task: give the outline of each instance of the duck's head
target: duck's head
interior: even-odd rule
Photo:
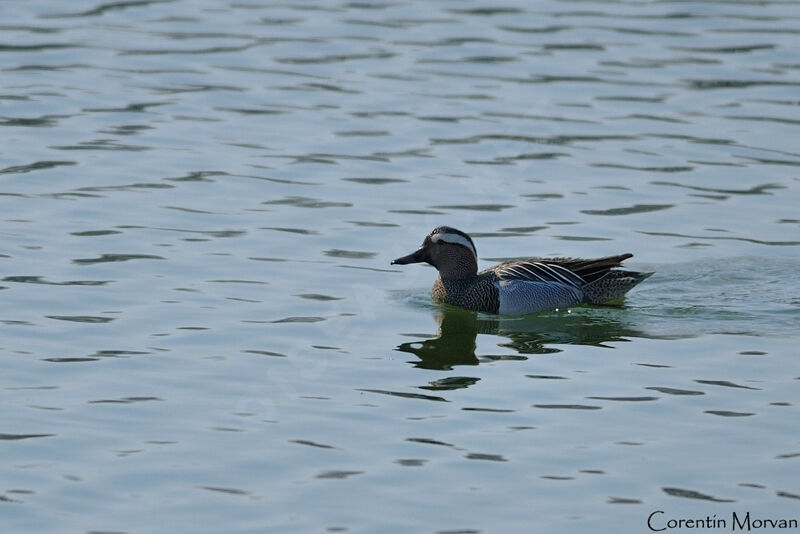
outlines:
[[[464,232],[448,226],[440,226],[432,231],[424,240],[422,246],[413,253],[393,260],[391,264],[405,264],[425,262],[437,268],[442,278],[464,278],[474,276],[477,272],[477,256],[474,244],[470,237]]]

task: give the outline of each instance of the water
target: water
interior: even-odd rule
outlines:
[[[0,523],[4,532],[647,532],[647,520],[715,517],[798,518],[798,327],[800,323],[798,169],[800,6],[794,2],[425,2],[11,2],[0,5],[0,233],[0,358],[2,369]],[[578,308],[519,318],[485,316],[437,307],[427,297],[435,272],[426,266],[390,267],[389,260],[413,250],[440,223],[471,233],[484,267],[507,257],[635,253],[628,267],[657,272],[617,307]]]

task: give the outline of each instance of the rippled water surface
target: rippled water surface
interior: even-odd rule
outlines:
[[[793,2],[432,1],[358,2],[6,0],[0,4],[0,389],[4,403],[0,421],[0,526],[3,532],[647,532],[647,516],[661,509],[660,520],[752,513],[752,518],[799,518],[800,290],[800,4]],[[623,306],[585,307],[517,318],[480,315],[433,305],[427,295],[436,272],[424,265],[389,266],[390,259],[410,252],[440,223],[457,227],[473,235],[483,267],[510,257],[634,253],[628,267],[657,273],[629,294]]]

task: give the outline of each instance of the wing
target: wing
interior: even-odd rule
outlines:
[[[613,268],[620,267],[623,261],[634,255],[627,253],[618,255],[592,259],[583,259],[561,258],[546,261],[551,261],[564,267],[575,273],[589,283],[604,277]]]
[[[565,277],[569,284],[577,287],[581,287],[603,277],[612,269],[620,266],[624,260],[630,258],[633,254],[622,254],[613,256],[591,259],[563,258],[533,258],[522,260],[513,260],[502,263],[494,268],[495,272],[499,279],[560,282],[565,284]]]
[[[558,263],[551,263],[532,259],[530,260],[514,260],[497,265],[493,270],[498,279],[502,281],[522,281],[552,283],[562,284],[580,289],[586,284],[586,280],[568,268]]]

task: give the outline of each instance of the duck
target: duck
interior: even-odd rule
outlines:
[[[604,304],[622,299],[629,290],[654,273],[618,270],[624,260],[631,258],[633,254],[628,253],[592,259],[568,258],[534,258],[510,260],[478,272],[478,258],[474,242],[468,234],[448,226],[439,226],[426,236],[421,246],[414,252],[391,261],[392,266],[416,263],[428,263],[437,269],[439,274],[432,287],[431,296],[435,302],[490,314],[517,315],[564,309],[584,304]]]

